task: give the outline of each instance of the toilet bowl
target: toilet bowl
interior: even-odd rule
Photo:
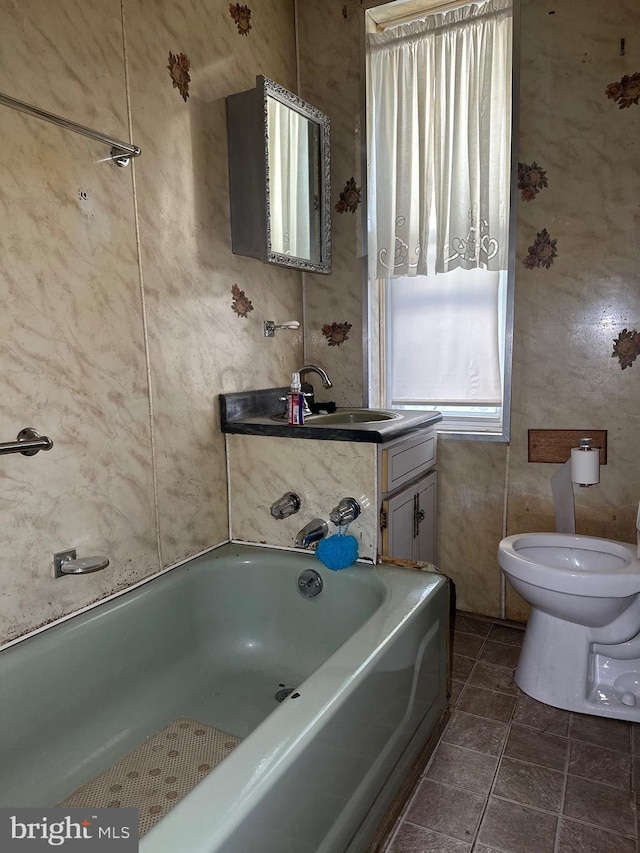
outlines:
[[[516,683],[526,693],[544,703],[569,710],[636,721],[640,722],[640,566],[634,546],[597,537],[555,533],[524,533],[503,538],[498,549],[498,561],[509,583],[531,606],[522,649],[515,676]]]

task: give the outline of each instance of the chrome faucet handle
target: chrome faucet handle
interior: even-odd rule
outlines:
[[[283,519],[298,512],[300,508],[301,504],[299,496],[292,492],[286,492],[282,497],[273,503],[270,508],[270,512],[273,517],[278,520]]]
[[[332,509],[329,516],[332,523],[337,526],[345,525],[355,520],[361,514],[361,508],[358,502],[353,497],[346,497],[341,500],[337,506]]]

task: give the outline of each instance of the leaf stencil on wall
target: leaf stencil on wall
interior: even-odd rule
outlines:
[[[169,64],[167,67],[170,73],[173,83],[173,87],[178,89],[180,94],[186,103],[189,96],[189,86],[191,79],[189,74],[190,62],[188,58],[183,52],[175,55],[169,52]]]
[[[524,163],[518,163],[518,168],[517,187],[521,192],[520,198],[524,201],[532,201],[542,188],[548,187],[548,182],[545,171],[534,160],[531,165]]]
[[[613,100],[618,103],[619,109],[629,108],[633,104],[638,105],[640,101],[640,71],[630,75],[624,75],[621,80],[608,85],[605,92],[608,98]]]
[[[231,291],[233,298],[231,306],[233,311],[241,318],[247,318],[249,312],[253,310],[253,306],[251,302],[242,290],[241,290],[235,282],[232,286]]]
[[[241,35],[248,35],[249,30],[252,29],[250,21],[251,14],[251,10],[248,6],[237,3],[235,4],[231,3],[229,6],[229,11],[232,18],[237,25],[238,33]]]
[[[522,262],[526,269],[533,269],[541,267],[549,269],[557,255],[556,245],[558,240],[552,240],[546,229],[542,229],[542,231],[538,232],[532,245],[528,247],[528,253]]]
[[[335,206],[335,210],[340,214],[347,212],[355,213],[361,202],[361,188],[356,186],[355,177],[351,177],[346,183],[344,189],[340,192],[339,199]]]
[[[640,353],[640,333],[636,330],[629,331],[625,328],[619,333],[618,338],[614,340],[614,344],[612,356],[618,358],[622,370],[632,365],[636,358]]]
[[[328,346],[339,346],[349,339],[348,333],[351,329],[353,325],[346,322],[342,323],[334,323],[330,324],[326,324],[322,326],[322,333],[327,338]]]

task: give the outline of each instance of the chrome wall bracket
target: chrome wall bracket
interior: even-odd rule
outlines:
[[[278,330],[288,329],[289,330],[298,330],[300,327],[300,322],[293,320],[278,324],[271,320],[265,320],[263,325],[264,329],[264,337],[275,337],[275,332]]]
[[[77,559],[77,554],[76,549],[67,549],[69,550],[54,553],[53,557],[54,577],[58,578],[74,574],[85,574],[94,572],[106,568],[109,564],[108,558],[100,556],[93,556]]]
[[[17,440],[13,442],[0,443],[0,455],[6,454],[17,453],[27,456],[34,456],[41,450],[50,450],[53,446],[53,441],[45,436],[41,436],[34,428],[28,427],[23,429],[18,433]]]
[[[110,152],[112,161],[118,166],[124,168],[128,166],[132,156],[139,156],[130,153],[118,147],[112,147]],[[138,154],[140,153],[138,149]]]

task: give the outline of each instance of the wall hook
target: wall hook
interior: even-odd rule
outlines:
[[[264,337],[274,337],[277,330],[285,329],[290,330],[298,330],[300,327],[300,323],[294,320],[285,322],[277,325],[274,320],[264,320]]]

